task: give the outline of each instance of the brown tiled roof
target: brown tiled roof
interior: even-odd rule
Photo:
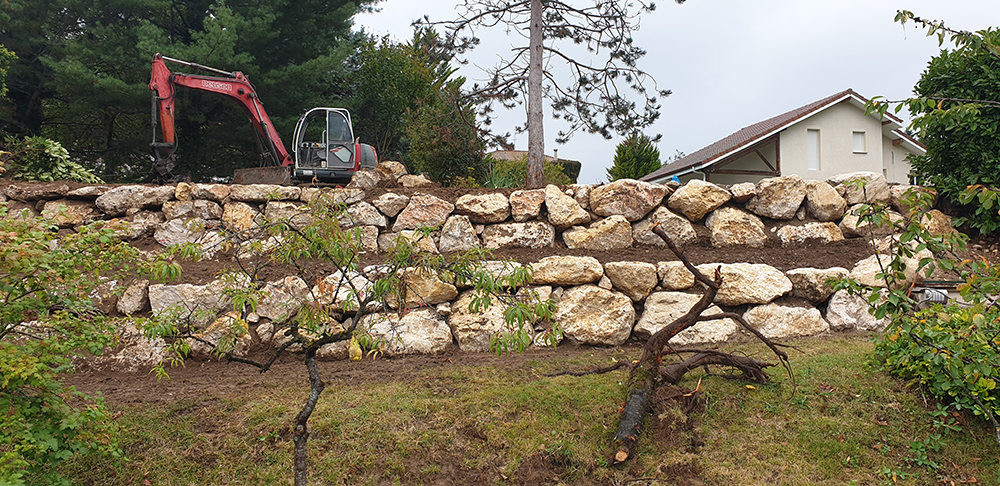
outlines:
[[[641,178],[646,181],[667,177],[681,172],[685,172],[692,168],[706,165],[777,132],[806,117],[827,107],[854,96],[862,103],[868,102],[865,98],[850,89],[838,93],[779,115],[743,128],[732,134],[659,169]],[[889,114],[885,115],[896,122],[901,123],[899,119]]]

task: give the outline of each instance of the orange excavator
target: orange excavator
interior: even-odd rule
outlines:
[[[348,183],[357,171],[373,169],[377,163],[377,154],[372,146],[360,143],[354,136],[350,115],[347,109],[318,107],[306,111],[296,123],[291,153],[282,142],[251,83],[243,73],[225,71],[163,56],[158,53],[153,57],[151,80],[149,84],[153,101],[152,119],[153,125],[153,178],[160,183],[176,182],[181,179],[173,173],[175,163],[177,143],[174,125],[175,115],[175,93],[178,86],[220,94],[234,99],[243,109],[250,120],[261,155],[260,167],[236,170],[233,180],[235,184],[269,183],[274,184],[289,184],[293,182],[334,183]],[[215,76],[174,73],[167,68],[165,61],[216,74]],[[157,142],[157,125],[163,139]]]

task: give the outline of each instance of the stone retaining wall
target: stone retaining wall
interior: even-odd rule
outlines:
[[[849,174],[830,181],[805,181],[793,175],[726,187],[695,180],[681,186],[622,180],[599,186],[583,185],[461,196],[453,203],[418,191],[426,179],[406,174],[397,163],[382,163],[377,171],[359,174],[348,188],[308,188],[258,185],[178,184],[174,186],[89,186],[72,189],[67,185],[12,183],[0,195],[11,209],[40,213],[65,230],[95,220],[121,219],[131,223],[123,239],[152,235],[163,246],[191,241],[213,250],[225,231],[246,231],[265,220],[303,215],[307,204],[322,191],[348,208],[341,225],[361,227],[366,251],[385,250],[400,235],[411,236],[418,227],[437,227],[432,239],[420,241],[426,251],[452,252],[479,246],[496,249],[553,247],[559,240],[569,248],[611,250],[640,245],[665,245],[650,229],[658,222],[681,245],[697,239],[696,225],[705,225],[715,247],[738,245],[762,247],[767,238],[761,218],[789,222],[775,230],[783,245],[811,240],[833,241],[860,236],[853,211],[865,196],[846,180],[866,178],[868,200],[890,203],[898,212],[906,186],[888,186],[881,175],[870,173]],[[568,339],[584,344],[621,345],[631,337],[642,340],[688,310],[699,294],[692,275],[678,262],[601,262],[591,257],[551,256],[534,263],[533,289],[558,303],[556,319]],[[725,281],[710,312],[737,311],[766,336],[779,338],[850,329],[874,330],[884,326],[867,313],[866,303],[825,286],[827,278],[849,276],[873,285],[879,264],[873,256],[850,268],[799,268],[783,272],[767,265],[745,263],[700,265],[699,269],[710,276],[720,265]],[[438,279],[413,280],[428,306],[398,317],[396,312],[372,316],[372,334],[386,338],[388,355],[438,352],[455,345],[466,351],[485,351],[493,334],[502,326],[502,314],[497,308],[472,315],[468,310],[469,291]],[[155,285],[134,281],[115,305],[125,315],[151,310],[155,314],[179,305],[211,311],[199,324],[205,339],[218,339],[229,316],[217,282],[206,285]],[[267,284],[268,299],[251,319],[255,337],[264,342],[276,339],[269,322],[280,319],[290,306],[318,292],[296,276]],[[742,331],[729,319],[701,323],[673,338],[675,344],[712,343],[731,339]],[[126,365],[149,364],[160,358],[163,343],[144,341],[134,330],[124,329],[127,349],[112,359]],[[394,192],[390,189],[375,198],[366,198],[366,191],[390,179],[414,189]],[[947,216],[931,210],[926,221],[940,232],[952,231]],[[370,268],[349,277],[363,288],[377,269]],[[347,298],[341,289],[323,288],[331,302]],[[347,356],[342,342],[325,351],[330,358]]]

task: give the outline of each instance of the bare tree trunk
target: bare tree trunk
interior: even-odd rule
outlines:
[[[531,12],[529,38],[528,108],[528,153],[526,183],[526,187],[530,189],[543,187],[545,183],[544,174],[544,143],[543,120],[542,91],[542,0],[531,0]]]
[[[307,458],[307,444],[309,433],[307,423],[325,386],[320,377],[314,349],[307,349],[305,361],[308,371],[311,387],[309,396],[303,408],[296,417],[295,430],[293,435],[294,453],[294,464],[293,469],[295,486],[306,486],[308,469]]]

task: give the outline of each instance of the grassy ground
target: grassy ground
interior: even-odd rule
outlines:
[[[701,377],[697,406],[688,416],[662,407],[646,429],[637,459],[621,468],[607,465],[623,389],[624,372],[593,376],[545,378],[541,374],[568,369],[580,370],[609,364],[614,351],[579,352],[565,357],[517,358],[517,366],[505,366],[503,360],[425,368],[387,380],[331,382],[311,420],[310,469],[312,484],[676,484],[764,485],[847,484],[1000,484],[997,445],[990,430],[978,421],[943,411],[920,392],[863,364],[872,346],[867,337],[836,337],[793,341],[794,382],[773,368],[775,383],[757,387],[695,372],[681,385],[693,390]],[[252,394],[205,392],[203,396],[136,404],[108,402],[119,415],[119,440],[127,459],[80,459],[68,465],[74,484],[132,485],[291,484],[290,425],[307,391],[299,380],[278,381]],[[757,347],[744,350],[765,357]]]

